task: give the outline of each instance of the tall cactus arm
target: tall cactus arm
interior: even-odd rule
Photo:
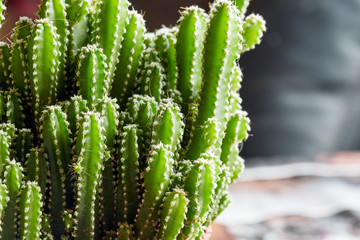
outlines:
[[[22,95],[23,99],[30,100],[29,96],[30,92],[29,72],[28,59],[28,42],[31,36],[31,32],[33,27],[33,22],[30,18],[26,17],[20,17],[20,20],[16,24],[12,36],[13,40],[13,44],[11,52],[11,65],[10,63],[11,77],[13,82],[12,85],[17,88]]]
[[[158,225],[159,215],[159,210],[164,196],[167,191],[170,184],[170,177],[172,173],[173,158],[172,154],[169,150],[169,146],[160,144],[155,146],[154,146],[148,160],[148,166],[143,176],[144,182],[144,188],[145,190],[143,199],[136,219],[135,226],[136,231],[139,239],[149,239],[153,238],[156,232],[153,226]]]
[[[162,206],[159,231],[157,235],[156,239],[162,239],[175,240],[177,236],[180,232],[184,224],[185,218],[186,220],[187,205],[189,201],[186,196],[186,193],[181,189],[173,189],[165,199]]]
[[[39,239],[40,235],[41,227],[41,209],[42,205],[41,198],[42,197],[40,188],[36,182],[27,182],[21,191],[19,213],[20,211],[19,235],[19,239],[28,240],[35,240]]]
[[[223,165],[221,165],[218,170],[217,177],[218,175],[216,187],[214,193],[214,197],[209,214],[208,215],[207,220],[204,224],[204,225],[208,225],[214,221],[214,220],[217,216],[220,206],[221,199],[223,198],[224,194],[226,194],[226,190],[229,186],[231,182],[231,175],[232,175],[229,171],[227,166]]]
[[[250,2],[250,0],[232,0],[236,6],[239,11],[239,16],[242,18],[240,19],[244,19],[246,12]]]
[[[9,67],[11,63],[10,61],[11,53],[10,47],[7,43],[3,42],[0,42],[0,86],[2,90],[7,90],[11,83]]]
[[[204,42],[207,20],[208,17],[204,10],[195,6],[193,6],[186,9],[181,13],[182,15],[179,21],[179,30],[177,34],[176,53],[176,58],[178,67],[179,77],[177,84],[177,88],[181,95],[182,104],[181,105],[182,111],[186,119],[185,131],[183,145],[184,146],[188,145],[190,136],[193,129],[198,110],[198,104],[199,92],[202,80],[203,55],[202,53],[204,49]]]
[[[19,93],[21,93],[24,99],[28,98],[30,89],[28,65],[28,41],[24,39],[19,39],[13,43],[13,46],[11,51],[11,55],[10,62],[11,60],[10,68],[11,72],[10,76],[13,82],[13,85],[18,89]]]
[[[70,99],[70,100],[66,102],[65,107],[65,112],[66,112],[70,127],[71,132],[73,137],[74,138],[79,127],[80,119],[81,119],[83,114],[89,111],[88,107],[87,106],[87,101],[85,100],[80,96],[75,96]]]
[[[5,118],[6,114],[6,96],[5,96],[3,91],[0,91],[0,122],[3,122],[7,120]]]
[[[107,62],[109,69],[110,79],[113,79],[115,69],[117,62],[122,37],[125,30],[126,20],[127,19],[129,2],[126,0],[102,0],[97,2],[96,7],[99,15],[95,24],[95,31],[97,42],[99,43],[100,47],[104,49],[104,53],[107,58]]]
[[[117,139],[118,134],[119,118],[119,107],[116,102],[116,99],[105,97],[100,102],[97,107],[97,111],[100,112],[101,116],[103,119],[103,124],[105,136],[105,144],[109,153],[110,157],[104,162],[104,168],[102,173],[101,190],[102,188],[101,197],[101,208],[100,210],[102,214],[100,221],[102,222],[104,232],[110,231],[113,227],[114,217],[114,208],[115,210],[114,201],[114,166],[113,162],[115,161],[115,147]]]
[[[153,126],[152,141],[152,145],[155,145],[161,143],[165,144],[170,146],[170,151],[176,154],[180,146],[180,142],[183,134],[183,124],[182,120],[183,116],[179,107],[169,99],[165,99],[159,106],[158,115],[155,119]]]
[[[9,91],[5,92],[6,98],[6,114],[7,122],[12,123],[14,124],[16,128],[24,128],[25,126],[25,121],[24,123],[25,118],[24,111],[22,104],[20,95],[17,91],[16,89],[10,89]]]
[[[41,122],[42,124],[40,128],[41,136],[43,140],[45,149],[48,156],[50,170],[51,188],[50,194],[51,204],[51,213],[53,220],[53,235],[56,236],[63,233],[64,229],[61,213],[65,206],[71,207],[73,201],[72,199],[73,193],[70,179],[71,179],[69,166],[71,163],[71,152],[70,131],[68,127],[68,123],[66,120],[66,115],[64,114],[59,106],[49,106],[44,112],[41,118]]]
[[[79,56],[78,67],[76,74],[78,81],[77,83],[79,87],[79,93],[87,102],[89,108],[93,108],[97,102],[101,98],[109,93],[109,78],[107,70],[107,66],[105,61],[106,57],[102,52],[102,50],[95,45],[89,45],[82,48]]]
[[[127,222],[131,224],[133,223],[136,215],[137,208],[139,204],[139,197],[138,197],[140,193],[139,188],[140,187],[139,182],[139,144],[140,142],[138,137],[139,131],[136,125],[128,125],[123,128],[123,132],[121,134],[119,172],[119,177],[116,196],[116,206],[117,218],[119,222],[123,223]]]
[[[250,129],[249,124],[249,120],[246,116],[246,112],[237,111],[237,113],[231,116],[227,125],[225,136],[221,148],[221,154],[220,158],[224,165],[228,167],[231,175],[231,183],[236,179],[243,168],[243,164],[242,160],[238,156],[240,151],[239,148],[239,144],[248,137],[248,130]]]
[[[15,160],[8,161],[7,160],[6,165],[3,179],[9,193],[9,200],[7,205],[4,211],[4,216],[2,220],[2,232],[1,239],[16,239],[17,233],[17,221],[16,223],[17,215],[16,213],[17,209],[17,202],[19,193],[21,189],[23,176],[22,175],[22,168],[19,163],[15,162]]]
[[[66,15],[68,20],[71,25],[73,25],[81,21],[83,18],[87,13],[88,0],[65,0],[65,2],[67,5],[67,13]]]
[[[126,30],[124,33],[117,65],[116,66],[114,81],[112,87],[111,96],[115,97],[118,99],[122,109],[124,110],[128,99],[131,95],[134,89],[135,85],[135,79],[138,72],[138,68],[140,63],[141,54],[143,49],[144,32],[146,31],[143,16],[139,14],[135,11],[130,11],[127,19]]]
[[[240,43],[241,41],[241,23],[237,15],[237,10],[228,0],[221,0],[216,2],[212,5],[209,24],[205,43],[204,54],[204,68],[203,77],[204,81],[202,87],[202,96],[200,102],[197,123],[202,123],[210,117],[216,117],[220,124],[221,129],[225,128],[226,120],[226,102],[228,98],[230,82],[230,78],[235,61],[238,58],[241,47]]]
[[[54,103],[56,99],[57,76],[60,52],[59,49],[60,44],[58,40],[59,37],[54,26],[49,19],[36,20],[36,24],[33,29],[29,44],[29,74],[32,100],[33,104],[36,122],[38,123],[43,107]]]
[[[263,32],[266,31],[265,21],[264,21],[263,17],[257,14],[251,14],[245,18],[245,21],[243,25],[243,50],[241,51],[245,52],[255,48],[255,45],[259,44],[263,35]]]
[[[65,69],[67,58],[66,53],[67,53],[69,30],[69,24],[66,18],[67,12],[66,14],[66,9],[65,0],[43,0],[38,13],[39,18],[47,18],[51,20],[56,28],[56,31],[59,36],[59,53],[58,59],[59,63],[58,65],[57,88],[56,87],[57,95],[57,99],[61,101],[66,99],[66,74]]]
[[[3,2],[4,1],[0,1],[0,29],[2,26],[2,21],[5,19],[4,12],[6,9],[6,7]]]
[[[144,53],[143,61],[144,61],[143,65],[141,69],[139,80],[140,88],[140,94],[154,97],[159,103],[163,95],[164,80],[164,76],[163,74],[164,70],[160,62],[160,60],[156,54],[155,50],[152,48],[148,48]]]
[[[49,170],[48,169],[49,167],[44,156],[44,152],[42,149],[38,148],[34,148],[30,150],[30,151],[26,156],[25,173],[26,171],[25,179],[28,181],[36,181],[38,186],[40,187],[41,193],[43,197],[45,197],[48,181],[48,177],[50,178]]]
[[[67,94],[71,96],[77,93],[76,78],[73,78],[76,72],[77,58],[78,51],[83,47],[91,43],[93,27],[95,21],[94,19],[96,14],[94,13],[95,9],[93,8],[88,0],[66,0],[67,5],[68,7],[67,12],[67,16],[69,24],[69,38],[66,55],[67,55],[66,69],[67,77]]]
[[[139,132],[140,148],[139,152],[141,160],[141,165],[142,170],[145,165],[146,158],[150,150],[150,146],[152,135],[153,123],[157,114],[158,108],[158,104],[154,98],[145,95],[140,95],[135,94],[131,98],[128,103],[127,110],[129,113],[130,118],[130,122],[137,125]]]
[[[0,130],[0,175],[2,176],[7,160],[10,156],[10,150],[11,142],[12,144],[11,138],[7,132],[3,130]]]
[[[185,158],[187,159],[194,160],[200,157],[202,153],[211,152],[216,153],[220,150],[214,147],[219,135],[219,125],[218,121],[214,118],[209,118],[203,125],[199,127],[201,131],[201,141],[194,142],[190,143],[192,144],[190,149],[186,152]]]
[[[115,191],[116,193],[115,186],[116,188],[115,179],[115,169],[117,166],[117,162],[115,162],[115,157],[113,152],[111,155],[109,151],[108,151],[103,164],[104,168],[102,170],[101,174],[101,178],[99,182],[99,196],[96,196],[100,199],[95,201],[100,203],[96,206],[96,210],[95,215],[95,224],[99,225],[100,232],[97,234],[105,234],[112,231],[114,229],[116,212],[115,211]],[[97,236],[98,236],[95,231],[95,240]]]
[[[189,149],[191,150],[197,141],[201,141],[202,131],[200,127],[210,118],[215,117],[219,124],[219,137],[215,146],[220,147],[226,124],[228,107],[226,106],[230,95],[230,85],[232,69],[235,64],[235,60],[239,57],[241,46],[241,22],[238,16],[238,10],[227,0],[218,0],[211,6],[210,20],[206,37],[204,51],[204,59],[203,64],[204,68],[203,75],[204,80],[202,84],[201,95],[198,114],[195,126],[194,135],[191,137]]]
[[[31,34],[31,30],[33,26],[33,22],[30,18],[26,17],[20,17],[19,21],[17,22],[16,23],[15,27],[14,27],[12,36],[13,40],[14,43],[19,40],[27,40],[29,39]]]
[[[4,210],[5,210],[8,203],[9,199],[8,191],[6,185],[2,182],[4,181],[0,180],[0,220],[0,236],[2,236],[2,220],[4,216]]]
[[[121,224],[120,223],[119,228],[117,232],[117,236],[116,240],[132,239],[134,238],[134,234],[132,229],[131,228],[128,224],[124,223],[125,224]]]
[[[78,133],[83,137],[77,139],[76,144],[80,150],[74,169],[77,174],[76,193],[76,206],[74,215],[75,217],[75,239],[92,239],[95,235],[94,231],[95,209],[94,211],[96,197],[98,193],[100,174],[103,168],[103,163],[105,155],[105,144],[103,124],[99,114],[93,112],[86,113],[81,122],[81,126]]]
[[[26,156],[30,151],[32,147],[33,141],[33,134],[31,131],[31,129],[23,128],[24,129],[19,129],[15,139],[15,159],[23,164],[25,164],[26,160]]]
[[[239,91],[240,91],[242,79],[242,73],[240,67],[236,66],[234,66],[230,84],[231,84],[230,89],[230,96],[228,100],[229,111],[228,112],[228,116],[230,116],[234,114],[240,109],[242,109],[241,104],[242,100],[240,97]]]
[[[178,69],[176,61],[176,42],[177,40],[175,36],[178,30],[177,26],[171,29],[163,27],[156,32],[155,47],[158,52],[161,62],[164,67],[165,72],[166,76],[166,91],[172,91],[176,89],[178,78]]]
[[[219,203],[218,204],[218,208],[217,206],[216,210],[212,216],[212,218],[210,222],[214,222],[217,216],[219,216],[225,209],[230,203],[231,201],[231,197],[229,193],[230,192],[225,192],[220,199]]]
[[[184,228],[182,230],[180,236],[185,239],[195,237],[194,235],[197,231],[197,229],[201,224],[209,209],[211,203],[213,199],[213,195],[216,183],[215,182],[215,178],[214,169],[211,163],[203,159],[198,159],[194,164],[186,175],[184,185],[184,189],[187,194],[189,201],[187,216]]]
[[[107,148],[107,150],[113,153],[115,149],[116,138],[118,134],[119,118],[119,107],[117,103],[116,104],[116,99],[112,99],[107,97],[103,97],[100,101],[97,106],[97,111],[100,112],[101,116],[103,117],[103,121],[105,132],[106,141],[105,141]]]
[[[203,57],[202,52],[204,48],[204,41],[206,29],[207,17],[203,9],[201,9],[195,6],[193,6],[186,9],[182,14],[182,16],[179,21],[180,23],[179,30],[177,35],[176,56],[179,71],[178,90],[180,91],[183,102],[183,112],[186,117],[188,114],[188,104],[191,103],[197,102],[202,79],[202,65]]]

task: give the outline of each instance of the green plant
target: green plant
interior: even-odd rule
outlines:
[[[249,1],[237,1],[237,5],[227,0],[215,0],[209,14],[195,6],[184,9],[178,27],[158,29],[154,34],[146,30],[143,17],[134,10],[128,10],[130,4],[125,0],[43,0],[38,14],[40,19],[34,22],[27,18],[21,18],[14,30],[11,45],[0,43],[0,220],[0,239],[201,239],[207,226],[222,212],[229,202],[228,186],[237,178],[244,166],[237,147],[248,137],[249,121],[240,105],[239,91],[242,74],[236,63],[241,53],[253,48],[259,42],[265,27],[262,18],[256,15],[244,16]]]

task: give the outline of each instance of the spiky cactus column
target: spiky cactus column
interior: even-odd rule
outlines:
[[[127,0],[43,0],[38,15],[40,19],[34,22],[27,18],[21,18],[14,28],[13,44],[0,43],[0,239],[160,239],[164,240],[201,239],[206,229],[231,201],[227,187],[239,176],[244,167],[239,148],[248,137],[249,123],[246,113],[241,109],[239,92],[242,74],[236,62],[240,55],[258,44],[265,28],[263,18],[254,14],[244,17],[249,1],[214,0],[209,14],[196,6],[185,8],[177,25],[171,28],[163,27],[154,33],[148,32],[142,15],[128,8],[130,4]],[[2,20],[4,5],[0,3],[0,20]]]

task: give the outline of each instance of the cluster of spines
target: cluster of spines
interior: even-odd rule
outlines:
[[[229,195],[226,190],[243,169],[243,161],[239,156],[239,146],[247,137],[249,121],[240,106],[241,100],[238,95],[242,73],[235,63],[241,54],[258,44],[265,27],[261,17],[254,14],[244,17],[249,1],[214,0],[209,15],[195,5],[184,10],[177,26],[170,28],[163,27],[154,33],[147,32],[142,14],[128,8],[130,4],[127,0],[104,0],[100,1],[78,0],[43,0],[38,16],[42,19],[34,21],[22,17],[14,29],[12,45],[0,43],[0,139],[0,173],[4,183],[0,187],[0,212],[1,226],[6,226],[1,236],[24,239],[60,239],[64,237],[78,239],[201,239],[205,229],[229,203]]]

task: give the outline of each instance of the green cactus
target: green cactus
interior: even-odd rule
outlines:
[[[9,200],[5,209],[4,210],[4,216],[2,219],[2,228],[1,239],[16,239],[17,231],[17,208],[19,200],[20,191],[21,191],[23,177],[22,172],[22,168],[19,163],[15,162],[15,160],[7,160],[5,164],[5,170],[3,176],[4,182],[8,191]]]
[[[6,208],[7,204],[9,200],[8,192],[7,187],[1,180],[0,183],[0,219],[1,217],[0,226],[0,236],[2,236],[2,223],[4,215],[4,211]]]
[[[139,147],[140,145],[139,130],[136,125],[128,125],[123,127],[123,131],[121,135],[121,140],[120,144],[121,146],[120,151],[119,174],[119,184],[116,195],[116,210],[117,218],[119,222],[123,223],[127,222],[132,224],[135,218],[137,209],[139,202],[139,183],[140,185],[139,176],[140,171],[139,169],[140,151]]]
[[[5,17],[4,16],[4,12],[6,9],[6,7],[2,1],[0,3],[0,29],[2,26],[2,21],[3,21]]]
[[[10,157],[10,153],[11,137],[6,131],[2,130],[0,130],[0,175],[3,175],[4,167],[8,158]]]
[[[41,225],[41,191],[36,182],[27,182],[21,191],[20,200],[19,213],[20,211],[19,235],[19,239],[34,240],[39,239],[40,235]]]
[[[106,61],[106,57],[99,48],[95,45],[89,45],[82,48],[79,55],[78,69],[76,73],[78,79],[79,93],[83,99],[87,100],[88,106],[89,108],[93,108],[95,105],[103,96],[108,94],[109,90],[109,79],[107,69]]]
[[[153,227],[159,220],[159,212],[161,204],[170,184],[170,177],[172,173],[173,158],[173,154],[170,150],[170,146],[161,143],[154,146],[149,156],[147,168],[143,175],[144,186],[145,192],[144,191],[142,202],[139,208],[135,225],[136,233],[139,239],[149,239],[155,235],[156,231]]]
[[[263,33],[266,29],[265,24],[265,22],[261,15],[254,14],[250,14],[252,15],[247,16],[243,25],[243,35],[244,39],[243,46],[243,52],[253,49],[256,45],[260,43]]]
[[[28,43],[27,39],[19,38],[21,39],[16,40],[13,45],[12,48],[10,62],[11,60],[10,68],[11,72],[10,77],[11,78],[13,82],[12,84],[17,88],[19,92],[23,95],[24,99],[29,96],[29,87],[28,64],[28,58],[27,60],[28,52]],[[21,37],[20,33],[16,34],[17,38]],[[22,27],[21,24],[20,27]]]
[[[183,110],[186,116],[188,116],[188,105],[197,102],[199,97],[199,92],[202,82],[202,73],[203,61],[202,52],[204,48],[204,42],[207,20],[207,16],[203,9],[193,6],[182,12],[182,16],[179,21],[180,23],[179,30],[177,34],[176,54],[178,66],[179,77],[178,86],[177,86],[182,98]]]
[[[1,42],[0,43],[0,86],[2,90],[4,90],[11,86],[10,85],[11,82],[9,68],[11,64],[10,60],[11,56],[11,51],[10,47],[7,43]]]
[[[244,16],[250,0],[214,0],[208,13],[196,6],[184,8],[177,25],[170,28],[164,26],[155,32],[147,31],[142,14],[135,11],[127,0],[43,0],[38,13],[39,19],[34,21],[24,17],[17,22],[12,35],[12,44],[0,43],[0,239],[7,239],[170,239],[202,239],[205,230],[228,205],[231,197],[226,189],[240,174],[245,166],[238,147],[248,138],[249,120],[241,107],[239,92],[242,73],[235,60],[259,43],[265,27],[263,19],[255,14]],[[0,21],[5,6],[0,3]]]
[[[33,133],[32,135],[31,129],[23,128],[24,129],[19,129],[16,137],[14,143],[15,141],[15,159],[23,164],[27,163],[26,162],[26,157],[27,155],[30,151],[32,147],[33,137]]]
[[[29,74],[32,102],[36,122],[38,123],[41,113],[45,106],[53,104],[56,102],[57,86],[57,76],[59,61],[59,57],[61,53],[59,49],[60,44],[58,35],[55,27],[49,19],[42,19],[37,21],[32,31],[31,37],[29,41],[29,51],[28,55],[29,65]]]
[[[44,197],[46,196],[47,186],[49,175],[49,168],[48,163],[45,158],[44,156],[44,152],[42,149],[34,148],[30,150],[30,151],[26,156],[26,164],[25,162],[26,170],[26,174],[25,179],[28,181],[36,181],[38,186],[40,187],[42,196]]]
[[[103,167],[103,163],[105,156],[105,141],[103,124],[99,113],[90,112],[85,114],[81,122],[81,125],[76,143],[76,158],[77,158],[74,169],[77,174],[76,189],[76,198],[75,221],[75,239],[92,239],[95,235],[95,226],[94,222],[95,216],[94,208],[95,204],[95,200],[98,193],[100,176],[101,171]]]
[[[126,27],[121,45],[121,48],[118,61],[116,68],[112,91],[111,95],[119,100],[120,104],[123,110],[125,108],[127,99],[131,96],[133,91],[135,87],[135,82],[136,76],[139,70],[140,59],[143,48],[143,44],[145,28],[145,24],[143,16],[134,11],[130,11],[129,14]]]
[[[162,207],[159,232],[156,239],[176,239],[176,237],[180,232],[180,231],[184,225],[184,222],[186,218],[187,207],[188,201],[186,194],[183,189],[174,189],[164,200]]]
[[[19,40],[29,40],[29,39],[31,35],[31,29],[33,26],[33,22],[30,18],[26,17],[20,17],[19,21],[17,22],[13,30],[12,39],[13,37],[13,43],[15,43]]]
[[[24,109],[22,103],[20,94],[14,89],[10,89],[10,90],[5,92],[4,94],[6,98],[5,100],[6,104],[5,106],[6,110],[6,116],[7,122],[12,123],[14,124],[16,128],[20,129],[25,127],[24,120],[25,120]]]
[[[69,41],[68,37],[70,33],[69,30],[69,24],[66,18],[65,0],[43,0],[38,13],[39,18],[46,18],[51,20],[56,28],[56,32],[60,38],[58,40],[60,44],[59,46],[58,67],[57,74],[58,72],[57,81],[57,99],[62,100],[66,100],[66,75],[65,68],[67,59],[66,52],[67,54],[68,41]]]
[[[163,64],[165,72],[166,83],[165,87],[167,91],[172,91],[176,90],[176,86],[178,81],[178,70],[176,58],[176,39],[175,35],[178,29],[179,28],[175,27],[171,29],[167,28],[162,28],[156,32],[155,47],[157,51],[162,64]]]
[[[107,60],[106,60],[109,70],[110,79],[113,78],[118,59],[119,51],[121,44],[122,37],[125,31],[126,22],[127,16],[129,13],[128,9],[129,3],[127,0],[101,0],[96,2],[95,7],[97,14],[95,21],[94,33],[94,37],[100,46],[103,50]]]
[[[189,204],[185,224],[180,235],[178,235],[185,239],[189,238],[191,239],[195,237],[201,227],[201,223],[205,220],[207,214],[211,203],[213,199],[213,195],[214,189],[216,185],[214,175],[215,177],[214,170],[212,164],[204,159],[200,159],[195,161],[190,169],[186,174],[184,185],[184,189],[187,194],[189,198]]]

